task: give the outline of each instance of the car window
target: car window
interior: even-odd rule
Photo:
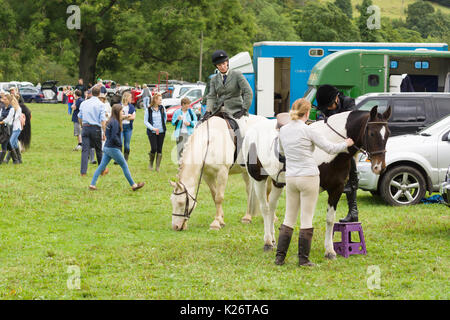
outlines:
[[[190,87],[183,87],[185,88],[181,88],[179,92],[179,96],[177,97],[180,97],[190,89]]]
[[[383,113],[387,108],[388,100],[386,99],[369,99],[363,103],[359,109],[359,110],[366,111],[370,111],[374,106],[378,106],[378,111],[379,113]]]
[[[202,95],[201,90],[199,89],[195,89],[197,90],[193,90],[186,95],[186,97],[190,99],[191,101],[194,100],[195,100],[201,97]]]
[[[440,118],[444,117],[450,114],[450,98],[436,98],[436,102],[437,110],[439,117]]]
[[[426,120],[425,109],[425,104],[424,99],[404,99],[400,100],[398,99],[394,99],[393,104],[393,110],[391,120],[393,122],[423,122]]]

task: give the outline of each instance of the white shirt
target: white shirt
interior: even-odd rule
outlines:
[[[318,166],[313,157],[313,153],[316,146],[328,153],[335,154],[345,151],[347,149],[347,145],[345,141],[340,143],[332,143],[325,139],[320,132],[318,132],[300,120],[292,120],[280,129],[279,141],[280,145],[280,154],[285,155],[286,159],[286,177],[311,176],[319,175],[319,171]]]
[[[10,109],[7,117],[3,120],[5,124],[12,125],[13,128],[11,129],[14,131],[23,129],[20,121],[20,117],[22,113],[21,108],[19,107],[16,112],[12,106],[11,109]]]
[[[180,131],[180,133],[185,134],[187,134],[188,133],[187,128],[184,122],[187,121],[186,119],[188,112],[188,111],[183,112],[182,110],[182,117],[183,115],[182,123]]]

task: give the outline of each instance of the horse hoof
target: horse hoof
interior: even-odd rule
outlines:
[[[264,247],[264,252],[272,251],[274,247],[271,245],[265,244]]]
[[[325,256],[325,258],[331,260],[335,260],[336,258],[336,253],[326,253]]]

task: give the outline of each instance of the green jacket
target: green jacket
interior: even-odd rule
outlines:
[[[209,93],[207,97],[207,108],[214,113],[219,108],[223,105],[226,112],[232,115],[243,108],[248,111],[252,103],[253,93],[249,84],[241,72],[236,70],[229,70],[225,85],[222,81],[222,77],[220,73],[216,74],[211,80],[209,89]]]

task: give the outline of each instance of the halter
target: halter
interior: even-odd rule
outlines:
[[[363,153],[367,155],[368,159],[370,160],[373,155],[381,154],[385,154],[386,150],[385,149],[381,150],[373,151],[372,152],[367,150],[368,149],[367,144],[367,137],[366,132],[368,128],[369,125],[378,124],[380,124],[386,126],[388,125],[387,120],[386,122],[374,121],[368,121],[365,126],[364,131],[364,139],[363,146],[361,147],[356,146],[356,144],[354,144],[350,147],[355,147],[358,151]],[[347,139],[348,138],[344,136],[337,131],[327,122],[328,118],[329,117],[325,117],[324,121],[330,129],[343,139]]]
[[[179,195],[186,194],[185,207],[184,212],[185,213],[181,214],[172,213],[172,216],[175,216],[184,217],[186,220],[190,218],[192,212],[195,206],[195,203],[197,203],[197,198],[201,182],[201,180],[209,147],[209,121],[206,121],[207,127],[207,145],[205,155],[203,161],[199,179],[198,181],[196,193],[194,198],[190,193],[189,193],[185,185],[181,182],[179,182],[182,186],[184,189],[183,191],[178,193],[172,192],[173,195]],[[189,198],[191,198],[194,202],[194,204],[190,210],[189,207]]]

